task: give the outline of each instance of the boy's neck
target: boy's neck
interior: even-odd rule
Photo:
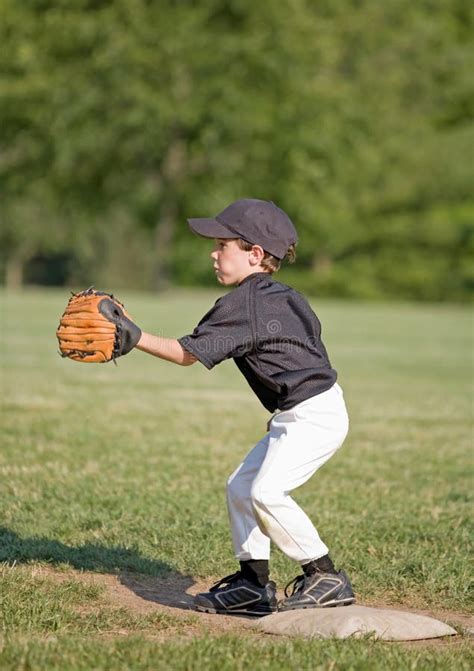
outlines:
[[[261,274],[271,275],[272,274],[260,267],[256,269],[251,271],[245,275],[238,281],[237,286],[239,286],[246,280],[253,275],[260,274]]]

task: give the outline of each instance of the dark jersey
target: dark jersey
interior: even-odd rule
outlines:
[[[335,384],[337,374],[330,364],[326,350],[321,339],[321,324],[305,298],[293,289],[274,280],[269,273],[254,273],[244,279],[239,286],[219,299],[214,306],[201,320],[192,334],[179,338],[181,345],[190,352],[209,369],[225,359],[232,358],[263,405],[272,413],[277,409],[286,410],[311,397],[327,390]]]

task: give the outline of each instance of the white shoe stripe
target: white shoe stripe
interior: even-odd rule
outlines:
[[[236,604],[230,606],[225,604],[222,599],[220,594],[216,593],[214,596],[224,609],[229,610],[241,608],[257,602],[261,600],[261,594],[253,591],[249,588],[245,587],[236,587],[238,588],[229,589],[224,592],[229,595],[229,592],[240,591],[244,590],[249,593],[255,595],[256,598],[252,598],[244,602],[240,602]]]

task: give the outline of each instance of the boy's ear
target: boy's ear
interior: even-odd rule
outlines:
[[[258,245],[253,245],[251,250],[250,251],[250,259],[252,263],[253,261],[253,265],[258,265],[262,260],[265,254],[265,253],[262,247]]]

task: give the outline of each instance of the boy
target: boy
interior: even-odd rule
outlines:
[[[140,350],[181,365],[191,365],[198,360],[209,369],[227,358],[232,358],[265,408],[276,413],[269,422],[268,432],[251,451],[230,477],[227,484],[227,502],[235,553],[241,570],[224,578],[206,592],[195,596],[195,609],[215,613],[235,613],[258,616],[279,610],[346,605],[355,601],[350,583],[344,571],[336,571],[325,545],[308,517],[288,494],[306,481],[342,446],[348,430],[348,419],[342,393],[320,337],[320,323],[304,298],[294,290],[275,281],[272,276],[284,258],[294,261],[297,233],[288,216],[272,202],[243,198],[233,203],[214,218],[188,220],[191,229],[199,235],[217,240],[211,256],[218,281],[225,286],[236,286],[233,290],[219,299],[190,335],[174,340],[142,333],[137,346]],[[302,566],[303,574],[292,580],[293,592],[277,604],[275,583],[269,581],[270,541]]]

